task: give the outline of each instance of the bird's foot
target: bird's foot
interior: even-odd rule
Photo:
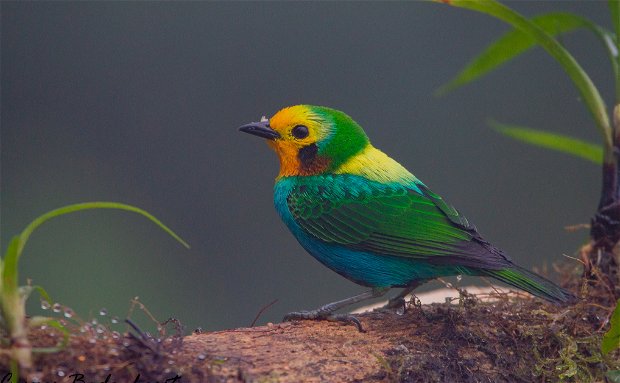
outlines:
[[[323,320],[337,322],[342,322],[347,324],[351,324],[355,325],[360,332],[365,332],[360,321],[354,315],[348,314],[336,314],[319,309],[315,310],[295,312],[289,313],[284,316],[283,321],[302,320]]]

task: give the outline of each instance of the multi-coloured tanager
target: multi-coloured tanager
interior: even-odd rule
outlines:
[[[239,130],[263,138],[279,157],[280,169],[274,188],[274,204],[283,221],[305,250],[326,266],[354,282],[373,289],[356,296],[328,304],[315,310],[289,313],[284,319],[323,319],[354,323],[361,330],[360,322],[353,315],[333,313],[338,309],[364,300],[381,296],[394,287],[405,288],[398,296],[389,301],[388,306],[394,308],[404,303],[404,297],[422,283],[441,276],[466,275],[491,277],[554,303],[573,301],[574,295],[546,279],[517,265],[502,251],[483,239],[475,227],[467,219],[400,164],[372,145],[364,131],[356,122],[343,112],[326,107],[299,105],[281,109],[271,118],[241,126]]]

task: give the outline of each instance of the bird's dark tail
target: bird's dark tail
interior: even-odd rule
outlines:
[[[490,276],[507,284],[515,287],[556,304],[567,303],[572,303],[576,301],[576,297],[570,292],[560,287],[543,277],[527,270],[519,266],[515,265],[509,268],[498,270],[485,270],[484,274]]]

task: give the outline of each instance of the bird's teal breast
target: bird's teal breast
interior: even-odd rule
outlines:
[[[274,188],[274,204],[283,221],[305,250],[323,264],[343,276],[359,284],[374,287],[392,287],[405,286],[415,281],[434,278],[440,275],[458,274],[458,272],[442,266],[432,265],[412,258],[398,257],[351,249],[344,246],[323,241],[305,232],[295,221],[288,207],[287,200],[290,193],[296,185],[296,177],[285,177],[278,180]],[[324,187],[330,187],[327,183]]]

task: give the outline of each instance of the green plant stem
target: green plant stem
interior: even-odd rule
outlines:
[[[53,210],[44,214],[33,221],[24,229],[20,235],[20,246],[18,249],[18,254],[21,254],[23,247],[34,230],[49,219],[62,215],[78,211],[93,209],[116,209],[134,212],[142,215],[151,220],[175,239],[188,249],[190,246],[174,232],[152,215],[143,210],[130,205],[112,202],[88,202],[63,207]]]

